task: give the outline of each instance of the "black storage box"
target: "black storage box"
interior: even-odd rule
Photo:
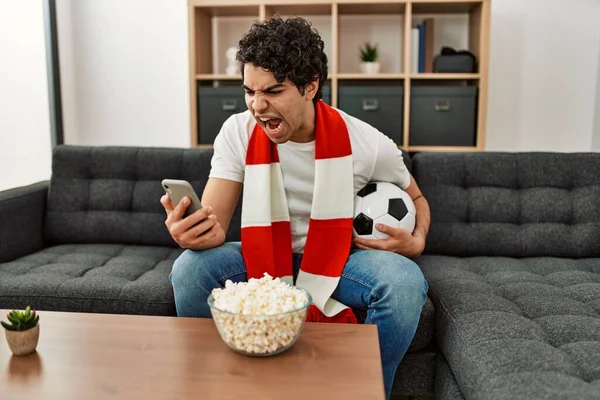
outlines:
[[[410,132],[409,141],[411,146],[476,146],[477,86],[413,86],[411,90],[410,117]]]
[[[220,131],[223,124],[227,118],[234,114],[246,111],[247,109],[244,91],[241,86],[229,86],[215,87],[198,85],[198,144],[213,144],[216,137]]]
[[[329,105],[331,105],[331,88],[329,83],[326,83],[323,87],[323,89],[322,100]]]
[[[403,137],[403,95],[404,91],[402,86],[352,85],[339,85],[338,108],[346,113],[359,119],[371,125],[392,139],[398,145],[402,145]]]
[[[477,69],[477,63],[476,56],[471,52],[467,50],[462,50],[458,51],[450,47],[443,47],[440,53],[434,57],[433,64],[433,73],[474,73]]]

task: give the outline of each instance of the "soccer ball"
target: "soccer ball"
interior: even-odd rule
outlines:
[[[400,228],[405,229],[412,233],[415,227],[415,221],[416,211],[414,203],[408,194],[397,185],[387,182],[370,182],[355,195],[354,202],[353,236],[370,239],[386,239],[388,235],[379,231],[375,228],[375,224],[380,223],[396,228]]]

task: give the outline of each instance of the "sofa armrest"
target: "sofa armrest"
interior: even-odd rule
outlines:
[[[0,192],[0,262],[6,262],[39,250],[44,247],[43,230],[43,223],[46,209],[49,181],[44,181],[27,186],[6,190]]]

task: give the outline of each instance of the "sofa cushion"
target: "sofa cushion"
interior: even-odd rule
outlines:
[[[457,154],[455,153],[418,153],[413,160],[413,174],[431,207],[431,225],[425,252],[429,254],[440,254],[460,256],[475,256],[479,255],[517,257],[553,256],[558,257],[600,257],[600,157],[600,153],[575,154],[559,153],[496,153],[488,152]]]
[[[417,260],[430,284],[430,292],[436,311],[436,338],[466,398],[600,398],[600,258],[569,259],[561,258],[527,258],[481,257],[461,258],[446,256],[424,255]]]
[[[428,297],[422,309],[418,326],[413,339],[409,347],[408,352],[412,352],[419,351],[430,345],[434,337],[435,321],[435,309],[432,300]]]
[[[465,400],[452,371],[445,358],[442,353],[439,353],[436,361],[435,380],[435,386],[436,400]]]
[[[176,246],[164,224],[166,216],[159,199],[165,193],[160,183],[165,178],[189,180],[200,197],[208,178],[213,150],[196,148],[192,149],[120,147],[59,146],[54,151],[45,227],[45,238],[55,244],[76,243],[111,243]],[[228,240],[239,240],[239,217],[241,210],[238,206],[228,233]]]
[[[436,361],[437,353],[435,347],[431,347],[421,351],[406,353],[396,371],[394,382],[392,388],[392,395],[405,396],[410,397],[411,399],[431,397],[435,392],[435,381]]]
[[[0,263],[0,308],[23,308],[28,305],[41,310],[127,314],[176,315],[174,299],[171,285],[168,279],[173,263],[183,250],[169,247],[157,247],[122,245],[104,245],[85,244],[81,245],[62,245],[48,248],[8,263]]]

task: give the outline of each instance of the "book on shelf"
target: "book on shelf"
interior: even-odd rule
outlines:
[[[411,31],[411,73],[429,73],[433,72],[434,42],[434,18],[428,18],[417,24]]]

